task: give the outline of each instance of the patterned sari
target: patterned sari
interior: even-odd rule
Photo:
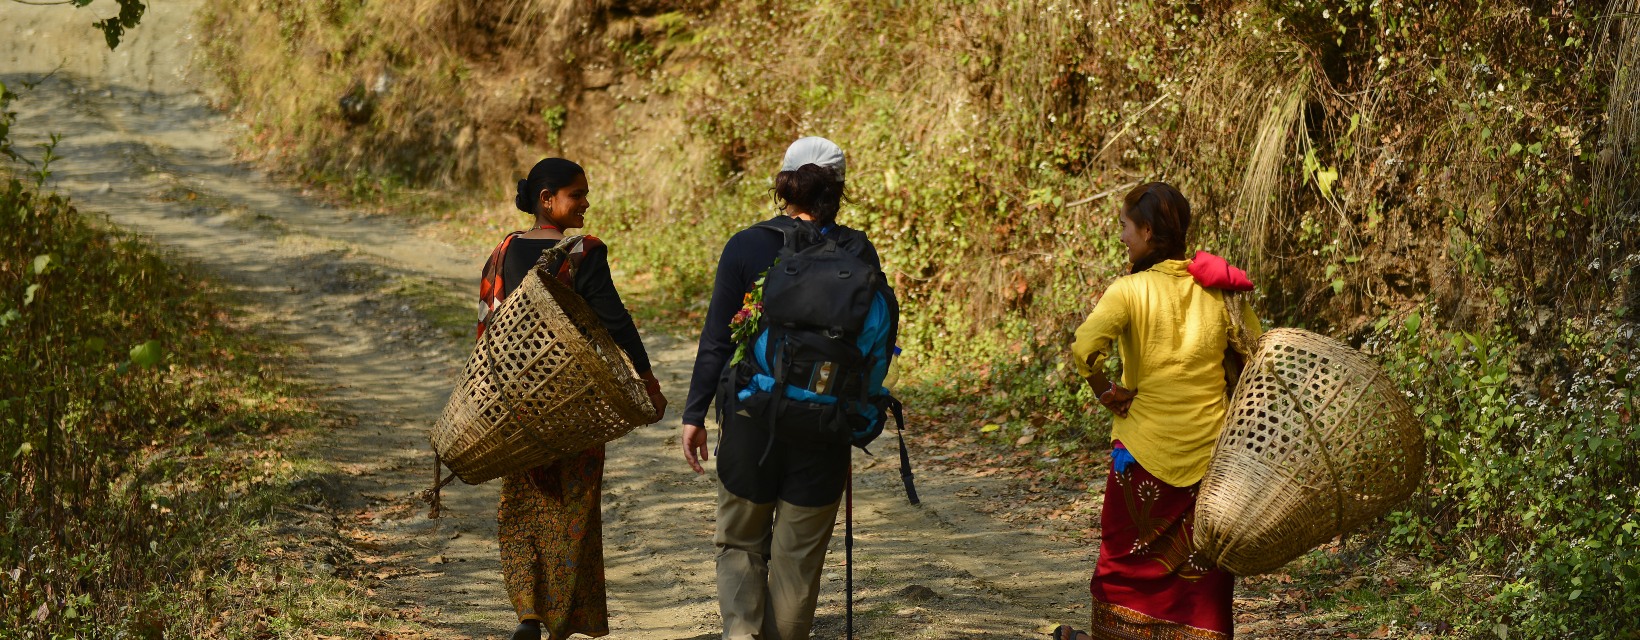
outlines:
[[[553,640],[576,633],[597,637],[609,634],[601,530],[601,481],[605,455],[604,446],[598,446],[554,463],[503,477],[497,517],[503,581],[520,620],[537,620]],[[507,247],[518,233],[506,237],[487,260],[481,281],[480,298],[490,312],[500,305],[503,288],[501,272]],[[573,275],[587,251],[602,244],[594,237],[584,235],[554,272],[561,281],[573,287]],[[485,327],[482,321],[477,329],[481,335]]]
[[[1102,639],[1125,640],[1220,640],[1233,637],[1232,609],[1234,576],[1204,560],[1192,550],[1193,513],[1199,485],[1176,488],[1158,479],[1131,460],[1119,474],[1114,464],[1109,474],[1101,516],[1102,534],[1100,554],[1089,586],[1093,597],[1090,636]]]

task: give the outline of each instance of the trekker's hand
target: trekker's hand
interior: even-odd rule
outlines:
[[[704,474],[703,462],[709,459],[709,453],[706,429],[700,425],[683,424],[682,429],[681,440],[685,460],[696,474]]]
[[[1099,402],[1114,414],[1120,417],[1126,417],[1136,393],[1112,382],[1109,389],[1099,395]]]
[[[647,394],[655,410],[655,414],[651,423],[658,422],[664,418],[666,408],[668,403],[661,391],[660,383],[651,370],[639,376],[644,380]]]

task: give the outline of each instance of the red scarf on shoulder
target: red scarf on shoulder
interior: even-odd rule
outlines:
[[[1230,291],[1251,291],[1255,287],[1244,270],[1230,265],[1226,259],[1204,251],[1198,251],[1186,269],[1203,288],[1215,288]]]

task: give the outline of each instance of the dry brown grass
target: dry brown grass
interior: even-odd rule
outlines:
[[[356,179],[451,189],[505,183],[542,156],[588,150],[561,142],[547,113],[557,110],[569,130],[607,130],[614,104],[593,94],[608,86],[619,55],[602,40],[611,3],[546,0],[497,3],[453,2],[367,3],[343,12],[322,1],[292,0],[277,7],[213,4],[205,11],[208,29],[222,36],[208,57],[217,64],[234,102],[253,111],[248,118],[270,133],[258,141],[317,177],[340,183]],[[348,123],[337,104],[350,93],[368,100],[372,113],[367,122]],[[564,141],[593,142],[582,136],[565,136]]]
[[[1591,257],[1603,263],[1598,271],[1617,275],[1620,267],[1632,261],[1634,256],[1625,256],[1619,248],[1640,245],[1640,193],[1634,193],[1636,167],[1640,160],[1640,0],[1610,0],[1603,29],[1612,37],[1601,44],[1601,59],[1608,55],[1613,75],[1605,112],[1605,129],[1596,158],[1592,179],[1594,202],[1619,215],[1598,229]],[[1640,279],[1631,275],[1631,298],[1640,298]],[[1630,270],[1640,265],[1628,264]]]
[[[590,168],[596,202],[591,231],[649,244],[636,258],[665,273],[663,291],[705,279],[716,245],[730,230],[774,211],[767,183],[784,144],[798,135],[827,134],[849,150],[854,219],[889,246],[890,269],[918,302],[954,300],[978,330],[1019,319],[1051,332],[1085,312],[1081,295],[1110,275],[1112,198],[1064,207],[1122,185],[1160,179],[1179,185],[1197,211],[1196,245],[1226,254],[1271,284],[1270,304],[1286,313],[1326,316],[1319,326],[1357,326],[1386,308],[1416,303],[1466,250],[1518,242],[1533,180],[1499,181],[1498,139],[1480,139],[1481,128],[1529,145],[1532,125],[1511,125],[1497,108],[1473,109],[1475,85],[1497,85],[1469,61],[1445,65],[1441,83],[1422,80],[1443,64],[1413,41],[1403,63],[1379,67],[1369,57],[1329,63],[1321,51],[1335,38],[1297,27],[1286,3],[1237,2],[1137,5],[1106,0],[979,2],[946,6],[849,0],[797,8],[750,2],[513,1],[496,4],[415,2],[364,6],[340,22],[320,12],[217,7],[245,31],[244,75],[283,75],[302,91],[278,92],[263,82],[240,92],[273,133],[270,144],[346,185],[359,176],[465,194],[468,204],[445,224],[482,239],[522,222],[508,205],[514,180],[540,156],[562,154]],[[1621,98],[1640,98],[1640,78],[1614,76],[1612,148],[1596,190],[1616,194],[1640,126]],[[374,88],[386,78],[373,121],[349,126],[337,114],[335,101],[353,87]],[[1527,35],[1531,14],[1509,4],[1467,16],[1492,31]],[[688,41],[657,54],[668,40],[658,10],[680,10]],[[1323,196],[1304,162],[1309,151],[1339,181]],[[1490,299],[1470,284],[1455,282],[1436,297]],[[1465,9],[1402,8],[1411,24]],[[1611,59],[1640,54],[1631,34],[1610,43]],[[1456,209],[1475,233],[1453,237],[1442,229]],[[1493,98],[1528,108],[1546,98],[1513,91]],[[287,7],[319,7],[318,0],[284,0]],[[1612,11],[1632,9],[1637,0],[1612,0]],[[562,137],[546,115],[561,113]],[[282,40],[293,28],[312,37]]]
[[[1242,256],[1254,273],[1261,272],[1267,263],[1264,253],[1272,226],[1279,225],[1282,203],[1288,181],[1282,174],[1283,168],[1293,162],[1294,139],[1306,136],[1303,124],[1303,107],[1312,88],[1310,71],[1301,66],[1288,82],[1279,83],[1242,104],[1260,104],[1259,97],[1267,107],[1257,126],[1246,159],[1235,209],[1240,218],[1231,226],[1239,231],[1234,236],[1244,241]]]
[[[1595,188],[1601,199],[1609,201],[1617,195],[1612,191],[1621,183],[1621,173],[1633,170],[1634,156],[1640,152],[1640,0],[1610,0],[1603,29],[1612,37],[1602,42],[1599,57],[1608,59],[1613,73],[1610,92],[1605,110],[1606,124],[1595,174]]]

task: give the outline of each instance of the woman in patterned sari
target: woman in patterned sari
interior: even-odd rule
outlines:
[[[1205,251],[1187,260],[1184,241],[1190,224],[1189,203],[1165,182],[1136,187],[1123,199],[1121,239],[1132,263],[1130,274],[1111,284],[1077,332],[1072,351],[1075,366],[1113,415],[1112,458],[1101,516],[1102,542],[1090,589],[1093,597],[1090,629],[1086,633],[1064,625],[1054,631],[1054,639],[1223,639],[1233,637],[1232,609],[1234,577],[1193,552],[1191,540],[1196,493],[1219,433],[1227,406],[1225,360],[1233,327],[1222,291],[1252,289],[1244,273]],[[1103,365],[1114,344],[1119,347],[1122,367],[1119,385],[1106,378]],[[1248,308],[1241,309],[1246,326],[1256,336],[1260,324]]]
[[[498,511],[498,533],[504,582],[521,623],[511,637],[515,640],[564,639],[575,633],[596,637],[608,634],[601,536],[601,483],[605,451],[602,445],[547,465],[504,477]],[[548,271],[570,286],[588,303],[645,381],[659,418],[666,404],[636,328],[613,283],[605,245],[592,235],[566,236],[565,230],[583,227],[589,189],[585,173],[576,163],[558,157],[540,161],[519,184],[515,202],[519,209],[534,216],[534,228],[508,234],[495,249],[483,269],[479,299],[490,312],[525,278],[544,252],[563,243],[572,243],[565,258]]]

